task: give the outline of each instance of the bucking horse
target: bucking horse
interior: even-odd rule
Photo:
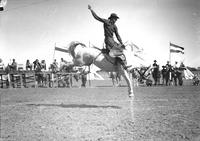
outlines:
[[[128,70],[125,70],[121,64],[117,62],[116,63],[115,57],[111,57],[105,50],[106,49],[101,49],[95,46],[89,47],[82,43],[80,42],[74,41],[70,43],[68,47],[66,47],[69,52],[73,58],[73,62],[75,66],[81,66],[85,65],[88,66],[92,64],[94,64],[101,69],[107,72],[117,72],[121,74],[123,76],[127,83],[128,87],[128,91],[129,97],[134,97],[132,82],[128,73]],[[131,51],[132,50],[133,52],[133,50],[130,44],[127,44],[125,48],[124,50],[123,48],[123,53],[126,59],[127,65],[131,65],[133,62],[132,57],[134,56]]]

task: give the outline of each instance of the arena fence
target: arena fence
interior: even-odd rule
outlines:
[[[23,70],[19,71],[15,71],[7,72],[2,70],[1,72],[0,70],[0,84],[1,88],[18,88],[35,87],[35,88],[39,86],[50,87],[55,87],[59,86],[59,84],[65,81],[66,84],[67,82],[68,87],[71,87],[72,85],[72,77],[79,75],[82,75],[79,73],[73,73],[59,72],[43,71],[39,72],[33,71],[28,70],[28,71]]]

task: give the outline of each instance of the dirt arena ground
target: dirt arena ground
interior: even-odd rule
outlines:
[[[127,87],[111,87],[111,82],[103,81],[96,82],[92,82],[92,88],[80,88],[76,87],[72,88],[39,88],[5,89],[0,89],[0,107],[0,140],[5,141],[89,141],[200,141],[200,86],[185,85],[181,87],[168,86],[146,87],[134,87],[135,96],[134,100],[129,99],[127,93]]]

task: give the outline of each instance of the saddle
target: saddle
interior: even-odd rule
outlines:
[[[119,62],[121,61],[119,60],[126,61],[126,58],[122,51],[123,50],[119,50],[111,49],[112,50],[106,49],[101,49],[101,51],[104,55],[107,60],[111,60],[109,61],[116,65],[118,61]]]
[[[109,55],[110,50],[108,49],[101,49],[101,51],[104,55],[105,54]]]
[[[118,57],[122,59],[122,60],[125,59],[125,55],[124,55],[122,50],[110,49],[112,50],[106,49],[102,49],[101,51],[102,53],[107,55],[111,57],[112,58]],[[122,58],[122,56],[123,56],[123,57]]]

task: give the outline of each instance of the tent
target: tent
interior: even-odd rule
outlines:
[[[104,78],[96,72],[101,70],[100,69],[100,67],[99,69],[96,65],[92,64],[90,66],[90,72],[91,73],[87,74],[87,80],[104,80]]]

